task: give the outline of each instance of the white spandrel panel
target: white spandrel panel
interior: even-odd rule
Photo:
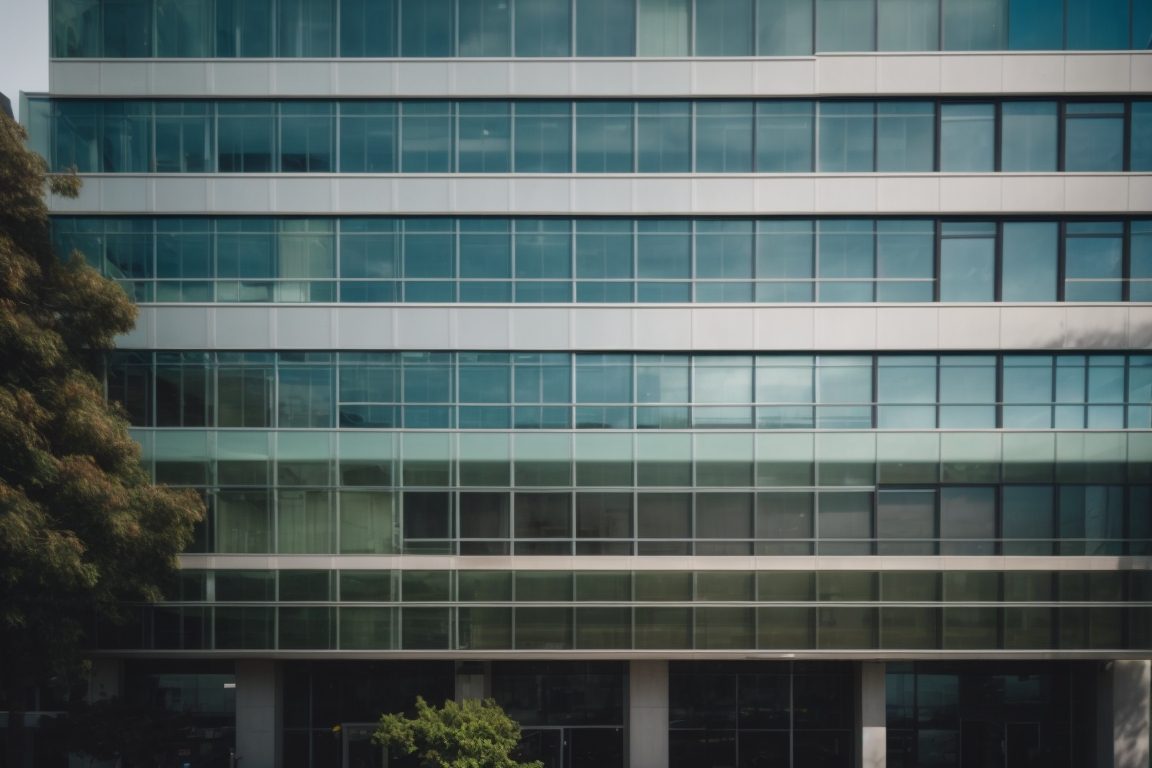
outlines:
[[[1086,213],[1145,214],[1152,208],[1152,174],[955,174],[657,175],[635,176],[611,175],[340,175],[328,174],[178,175],[86,174],[79,198],[50,198],[50,208],[58,213],[183,213],[271,215],[411,214],[480,215],[504,212],[525,215],[669,215],[722,214],[736,216],[773,215],[972,214],[1031,213],[1050,215]],[[205,208],[193,207],[205,199]]]
[[[123,349],[228,349],[587,350],[717,351],[732,350],[859,351],[878,350],[1119,350],[1152,349],[1152,306],[1146,305],[918,305],[659,305],[620,307],[597,305],[276,305],[144,306],[135,331],[118,340]]]
[[[50,88],[56,96],[186,96],[315,97],[400,96],[445,98],[464,97],[622,97],[655,98],[663,97],[871,95],[931,94],[936,95],[1068,93],[1140,93],[1148,90],[1150,52],[1087,53],[950,52],[946,53],[827,54],[789,58],[567,59],[241,60],[53,60],[50,65]],[[205,67],[206,74],[189,77],[190,67]]]

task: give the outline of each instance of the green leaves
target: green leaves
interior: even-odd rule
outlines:
[[[394,747],[408,754],[417,754],[423,768],[542,768],[541,762],[521,763],[509,756],[520,741],[520,727],[491,699],[480,700],[470,699],[458,703],[447,699],[440,708],[428,704],[421,696],[416,699],[417,715],[410,720],[401,714],[386,714],[381,717],[380,725],[372,738],[375,743]]]
[[[7,117],[0,115],[0,709],[21,710],[23,692],[50,679],[73,678],[92,639],[85,634],[96,618],[117,617],[124,602],[156,598],[203,513],[203,503],[191,492],[152,487],[121,414],[106,403],[99,375],[103,352],[133,326],[137,310],[124,292],[76,257],[52,251],[48,212],[42,197],[47,183],[56,194],[75,194],[80,180],[73,174],[48,179],[42,159],[24,148],[25,132]]]

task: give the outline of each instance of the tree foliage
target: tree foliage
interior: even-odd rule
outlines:
[[[542,768],[541,762],[521,763],[510,757],[520,740],[520,726],[493,700],[464,700],[460,704],[448,699],[441,708],[430,705],[421,697],[416,698],[416,717],[409,719],[402,714],[384,714],[372,739],[375,743],[395,747],[408,754],[417,754],[423,768]]]
[[[86,629],[96,615],[115,619],[123,601],[156,598],[203,513],[203,504],[193,493],[154,486],[140,464],[139,449],[131,439],[121,411],[106,404],[98,373],[103,354],[134,322],[136,309],[121,289],[84,264],[79,254],[61,260],[52,250],[44,191],[47,183],[56,194],[75,194],[77,177],[48,179],[42,159],[24,147],[24,129],[0,114],[0,710],[23,711],[29,689],[71,674],[81,667]]]

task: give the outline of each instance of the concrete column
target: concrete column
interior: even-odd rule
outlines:
[[[1149,764],[1150,712],[1150,685],[1152,678],[1149,660],[1118,660],[1109,663],[1106,674],[1111,690],[1111,736],[1113,759],[1111,764],[1113,768],[1147,768]]]
[[[236,662],[236,755],[239,759],[238,768],[275,768],[280,764],[278,731],[279,679],[277,664],[273,660],[262,659],[258,660],[240,660]]]
[[[856,692],[857,728],[857,768],[886,768],[886,665],[882,662],[861,662],[858,667]]]
[[[629,693],[626,737],[628,741],[628,768],[667,768],[669,761],[669,706],[668,663],[664,661],[638,661],[629,662]]]

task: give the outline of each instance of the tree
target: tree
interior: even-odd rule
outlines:
[[[447,699],[442,707],[434,707],[418,696],[416,702],[417,715],[410,720],[401,714],[384,714],[372,739],[375,743],[398,748],[407,754],[417,754],[422,768],[542,768],[541,762],[519,763],[510,756],[520,741],[520,728],[493,699],[465,700],[459,703]]]
[[[139,449],[131,439],[121,410],[106,404],[98,371],[116,336],[132,328],[136,310],[123,291],[89,267],[75,254],[65,261],[53,253],[43,190],[47,182],[55,193],[76,195],[76,176],[48,178],[43,159],[26,149],[24,129],[0,114],[0,710],[10,711],[6,753],[9,766],[23,766],[23,718],[31,692],[42,685],[81,680],[88,628],[96,617],[114,621],[125,616],[124,601],[157,599],[204,508],[194,493],[153,486],[141,465]]]

